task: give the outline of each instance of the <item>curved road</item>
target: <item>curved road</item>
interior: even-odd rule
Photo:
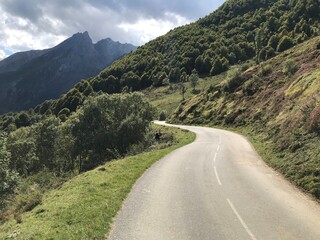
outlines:
[[[113,240],[208,240],[240,240],[244,239],[249,240],[281,240],[289,239],[320,240],[320,205],[311,200],[285,180],[263,162],[246,139],[238,134],[222,130],[200,127],[178,126],[194,132],[198,135],[196,141],[173,152],[165,157],[150,168],[138,181],[132,190],[115,220],[115,225],[108,239]]]

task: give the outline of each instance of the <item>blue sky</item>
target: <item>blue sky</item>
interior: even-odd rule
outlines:
[[[0,59],[15,52],[33,49],[42,49],[52,47],[77,32],[81,32],[88,31],[94,42],[109,37],[116,41],[132,43],[136,45],[140,45],[156,37],[161,35],[178,26],[187,24],[200,18],[212,12],[224,2],[224,0],[196,0],[191,1],[179,0],[65,0],[0,0]]]

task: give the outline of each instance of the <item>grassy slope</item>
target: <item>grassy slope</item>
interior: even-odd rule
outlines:
[[[187,100],[182,103],[178,92],[171,94],[169,98],[150,99],[159,108],[171,111],[173,107],[179,106],[171,120],[175,122],[183,122],[189,124],[203,124],[211,126],[217,126],[232,127],[249,136],[267,163],[284,174],[290,180],[306,191],[320,198],[320,109],[320,50],[315,47],[320,41],[318,37],[297,46],[259,65],[253,66],[242,73],[241,78],[235,90],[226,93],[218,83],[220,78],[227,75],[209,78],[214,87],[203,86],[204,91],[197,95],[189,95]],[[287,59],[292,59],[297,71],[291,77],[283,71]],[[265,73],[261,73],[261,68],[268,69]],[[248,90],[254,93],[248,94]],[[314,130],[310,127],[314,125]]]
[[[152,105],[161,110],[166,112],[168,116],[171,116],[175,111],[182,101],[182,96],[180,92],[177,84],[173,84],[171,90],[169,86],[165,86],[143,91],[146,97],[151,101]],[[209,88],[210,86],[218,84],[226,77],[226,73],[221,74],[221,75],[213,77],[199,78],[198,85],[196,89],[197,92],[202,92]],[[196,95],[192,92],[193,88],[191,86],[189,82],[184,83],[187,90],[185,94],[185,98],[186,100],[190,99]]]
[[[92,171],[87,172],[76,177],[66,183],[59,189],[51,191],[45,195],[41,205],[29,212],[22,215],[22,223],[18,225],[14,219],[0,226],[0,239],[11,239],[10,236],[15,239],[104,239],[105,234],[109,231],[113,218],[120,208],[122,203],[136,181],[143,173],[147,169],[155,162],[167,154],[175,149],[193,141],[195,137],[194,133],[187,132],[177,129],[158,127],[162,129],[162,133],[170,132],[174,135],[173,145],[162,149],[158,149],[122,159],[110,162]]]

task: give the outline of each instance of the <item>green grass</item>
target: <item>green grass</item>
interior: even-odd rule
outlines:
[[[212,126],[221,125],[225,127],[232,127],[248,136],[261,156],[268,164],[281,173],[289,180],[308,193],[320,200],[320,131],[319,118],[320,100],[319,81],[320,73],[319,69],[320,65],[318,59],[319,51],[316,47],[319,41],[317,37],[294,47],[258,65],[253,66],[242,73],[238,88],[228,91],[218,86],[210,88],[198,95],[193,96],[182,103],[173,115],[168,117],[170,122],[196,125],[208,125]],[[287,61],[294,62],[295,71],[289,74],[284,71]],[[261,67],[270,69],[261,75]],[[159,104],[160,111],[165,107]]]
[[[166,112],[168,116],[172,115],[176,109],[182,101],[182,97],[180,92],[178,88],[178,85],[174,84],[172,90],[169,90],[169,86],[165,86],[146,91],[144,92],[147,97],[150,101],[156,108]],[[226,73],[216,76],[204,78],[199,78],[198,86],[196,87],[197,93],[207,89],[212,85],[220,84],[226,76]],[[192,92],[192,87],[189,82],[185,83],[186,89],[185,99],[188,100],[196,95]]]
[[[42,203],[31,211],[23,214],[19,225],[14,218],[0,226],[0,239],[74,239],[78,240],[83,239],[104,239],[105,235],[109,232],[114,217],[121,207],[123,201],[130,191],[137,179],[154,163],[170,152],[178,148],[191,142],[195,139],[195,134],[178,129],[164,127],[160,127],[163,134],[173,135],[172,146],[160,149],[155,145],[154,150],[119,160],[112,161],[96,169],[77,176],[67,182],[59,189],[50,191],[44,195]]]

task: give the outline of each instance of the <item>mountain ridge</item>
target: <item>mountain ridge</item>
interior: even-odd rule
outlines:
[[[95,75],[115,60],[136,49],[132,44],[123,44],[107,39],[102,40],[95,44],[93,44],[88,32],[74,34],[74,35],[52,48],[43,50],[36,50],[14,54],[0,62],[0,85],[2,89],[0,91],[0,113],[23,110],[33,107],[46,100],[58,98],[62,94],[66,92],[74,85],[81,80]]]

